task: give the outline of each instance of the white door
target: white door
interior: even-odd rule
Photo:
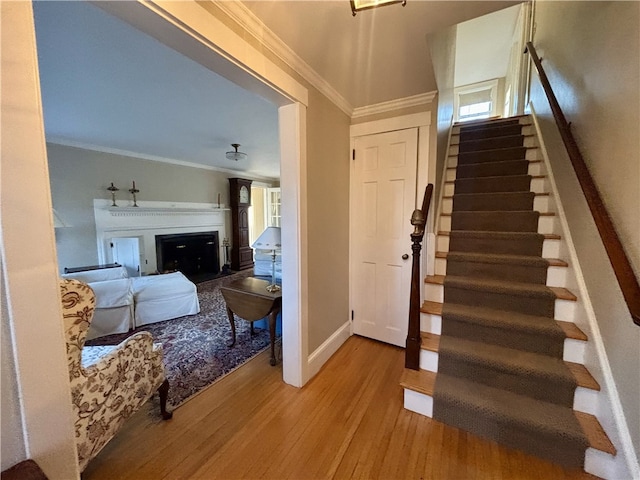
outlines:
[[[352,181],[352,215],[353,222],[352,239],[353,307],[354,333],[399,346],[405,346],[408,318],[411,275],[411,215],[415,207],[418,129],[408,129],[356,138],[355,143],[355,156]],[[409,255],[407,259],[402,258],[405,254]]]
[[[125,267],[130,277],[136,277],[141,275],[140,260],[140,246],[139,238],[135,237],[127,238],[118,238],[114,237],[110,241],[112,252],[112,257],[113,261]]]

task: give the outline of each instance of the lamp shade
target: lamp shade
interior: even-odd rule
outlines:
[[[256,249],[267,250],[281,250],[281,231],[280,227],[271,226],[266,228],[259,237],[255,241],[252,245],[252,248]]]

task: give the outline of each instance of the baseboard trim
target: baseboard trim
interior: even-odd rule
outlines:
[[[347,321],[341,326],[321,345],[308,356],[308,367],[309,379],[316,375],[327,361],[351,335],[351,322]]]

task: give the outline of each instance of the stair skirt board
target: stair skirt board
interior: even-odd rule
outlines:
[[[438,227],[435,277],[428,277],[425,287],[426,302],[421,315],[421,325],[424,335],[418,375],[431,375],[429,388],[421,390],[405,385],[405,408],[503,444],[569,467],[584,466],[589,442],[575,412],[595,413],[597,391],[574,376],[575,364],[581,364],[585,356],[586,338],[575,326],[569,326],[575,317],[575,297],[565,290],[546,285],[564,286],[567,263],[556,260],[560,255],[559,223],[552,213],[553,203],[537,150],[537,142],[528,117],[514,119],[454,126]]]

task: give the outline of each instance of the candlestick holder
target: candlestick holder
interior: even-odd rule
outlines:
[[[133,187],[128,191],[132,194],[133,198],[133,207],[138,207],[136,197],[136,195],[140,190],[136,188],[135,183],[134,181],[133,183]]]
[[[114,186],[113,182],[111,182],[111,185],[106,189],[109,191],[110,191],[112,198],[112,207],[117,207],[118,205],[116,204],[115,197],[115,193],[120,190],[118,188]]]

